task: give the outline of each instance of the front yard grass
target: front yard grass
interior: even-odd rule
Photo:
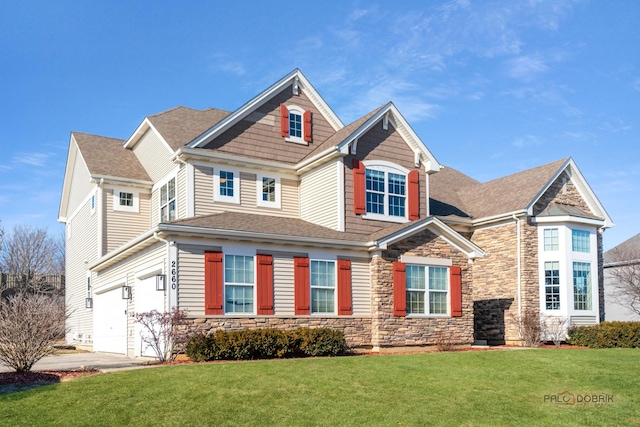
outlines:
[[[535,350],[440,353],[238,362],[169,366],[97,375],[31,390],[0,396],[0,425],[28,425],[164,425],[187,426],[214,425],[352,426],[477,425],[505,426],[510,425],[560,425],[565,426],[640,425],[640,349],[581,350],[567,349],[541,349]],[[577,403],[561,405],[550,396],[560,396],[560,401],[574,395]],[[591,402],[593,396],[601,396],[598,403]]]

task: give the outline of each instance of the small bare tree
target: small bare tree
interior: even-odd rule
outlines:
[[[171,312],[160,312],[156,310],[140,313],[134,313],[135,322],[140,324],[143,328],[141,335],[142,341],[145,345],[153,350],[160,362],[175,359],[178,353],[182,351],[188,340],[188,336],[181,326],[185,325],[186,316],[185,312],[174,307]]]
[[[569,324],[569,320],[567,317],[555,316],[545,316],[541,317],[542,333],[543,340],[550,340],[559,348],[562,342],[566,340],[567,334],[567,328]]]
[[[18,372],[29,372],[36,362],[53,352],[52,342],[64,336],[65,332],[65,321],[68,316],[59,300],[62,297],[50,295],[20,292],[6,299],[0,299],[0,362]]]
[[[526,308],[520,316],[514,315],[513,318],[517,324],[519,336],[525,346],[536,348],[540,346],[542,340],[541,339],[542,327],[540,315],[536,310]]]
[[[613,280],[613,286],[616,291],[613,296],[614,301],[638,315],[640,315],[640,245],[621,245],[608,252],[607,272]]]

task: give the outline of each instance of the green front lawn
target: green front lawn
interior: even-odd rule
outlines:
[[[563,425],[640,425],[640,350],[629,349],[587,350],[542,349],[536,350],[465,352],[237,362],[170,366],[97,375],[27,391],[0,396],[0,425],[107,425],[174,426],[271,425],[297,426],[320,425],[390,426],[439,425]],[[562,405],[550,400],[566,390],[579,400],[592,400],[591,395],[602,395],[605,402]]]

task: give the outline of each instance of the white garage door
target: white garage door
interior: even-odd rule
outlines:
[[[146,279],[137,281],[135,288],[135,313],[143,313],[155,310],[161,313],[164,312],[164,291],[156,291],[156,278],[153,276]],[[140,356],[157,357],[156,353],[153,348],[144,342],[143,338],[149,336],[149,330],[136,322],[135,329],[135,337],[136,343],[134,353],[135,356]],[[161,347],[164,344],[160,343]]]
[[[122,290],[119,286],[118,288],[99,294],[94,295],[94,351],[127,354],[127,300],[122,299]]]

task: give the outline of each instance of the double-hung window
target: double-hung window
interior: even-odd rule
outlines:
[[[406,265],[406,288],[407,314],[446,315],[448,312],[448,306],[449,276],[447,267],[412,265]]]
[[[559,262],[555,261],[545,262],[545,306],[547,310],[560,310],[560,285]]]
[[[229,255],[225,255],[224,261],[225,309],[225,313],[254,313],[254,257],[250,256]]]
[[[573,284],[574,306],[574,310],[592,310],[592,305],[591,266],[589,262],[573,262]]]
[[[406,205],[407,195],[406,174],[400,173],[382,168],[367,167],[365,173],[366,209],[366,214],[372,217],[384,216],[394,218],[406,218]]]
[[[328,261],[312,260],[310,264],[311,307],[311,313],[335,314],[336,280],[336,268],[335,261]]]
[[[160,222],[170,221],[176,219],[176,197],[175,178],[172,178],[165,184],[161,187],[160,192]]]
[[[228,168],[214,168],[214,201],[234,203],[240,203],[240,175],[239,171]]]

